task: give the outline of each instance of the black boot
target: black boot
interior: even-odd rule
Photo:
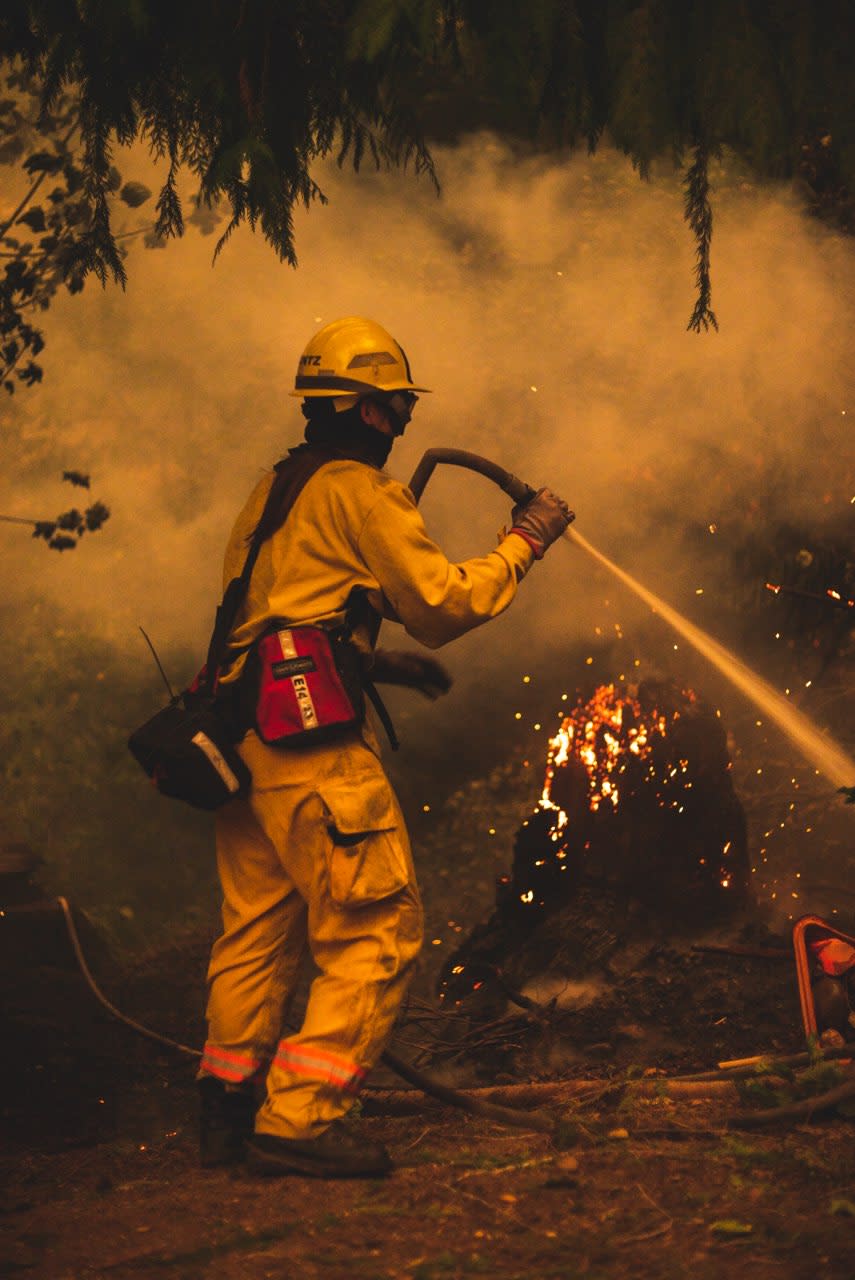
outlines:
[[[316,1138],[299,1140],[282,1138],[266,1134],[255,1134],[246,1145],[247,1168],[252,1172],[267,1175],[299,1174],[325,1178],[368,1177],[381,1177],[391,1172],[393,1165],[388,1152],[381,1144],[368,1142],[359,1138],[353,1130],[338,1120]]]
[[[231,1086],[212,1076],[203,1076],[198,1082],[201,1105],[200,1116],[200,1162],[203,1167],[236,1164],[243,1159],[246,1140],[252,1136],[256,1109],[256,1098],[254,1086],[250,1084]]]

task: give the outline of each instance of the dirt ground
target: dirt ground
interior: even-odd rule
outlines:
[[[614,1127],[629,1136],[609,1137],[592,1113],[589,1129],[570,1150],[558,1151],[544,1135],[509,1131],[455,1114],[363,1120],[366,1132],[389,1143],[399,1165],[390,1179],[377,1183],[317,1183],[300,1178],[259,1180],[241,1172],[198,1170],[193,1130],[187,1124],[139,1144],[128,1138],[64,1153],[20,1155],[12,1168],[3,1203],[8,1274],[66,1280],[93,1280],[97,1277],[167,1277],[220,1280],[291,1276],[415,1280],[476,1275],[507,1278],[686,1277],[714,1280],[740,1276],[850,1280],[855,1262],[855,1161],[851,1127],[838,1122],[763,1136],[718,1133],[722,1106],[699,1101],[682,1105],[653,1098]],[[645,1127],[680,1127],[683,1139],[644,1137]]]
[[[726,1118],[742,1106],[735,1093],[704,1098],[641,1097],[633,1084],[658,1043],[639,1036],[648,1023],[668,1025],[673,962],[633,977],[631,1011],[637,1030],[624,1034],[620,999],[597,1024],[590,1010],[577,1023],[578,1058],[541,1064],[540,1079],[582,1077],[601,1081],[580,1102],[564,1104],[558,1145],[547,1135],[507,1129],[454,1111],[420,1108],[410,1115],[370,1114],[371,1093],[357,1123],[391,1149],[398,1168],[383,1182],[320,1183],[300,1178],[261,1180],[238,1171],[201,1171],[197,1165],[193,1060],[134,1034],[97,1005],[73,969],[39,969],[2,985],[9,1037],[2,1061],[2,1115],[6,1136],[0,1167],[4,1188],[0,1212],[1,1274],[37,1280],[153,1279],[214,1280],[308,1277],[413,1280],[475,1275],[500,1278],[661,1277],[850,1280],[855,1271],[855,1149],[852,1120],[844,1117],[757,1134],[725,1129]],[[109,993],[127,1012],[195,1045],[201,1037],[202,949],[175,952]],[[711,1050],[728,1046],[727,1029],[741,998],[728,960],[705,961],[672,996],[684,1019],[676,1024],[681,1053],[666,1054],[668,1074],[707,1064]],[[762,1002],[742,1010],[754,1024],[755,1047],[787,1052],[800,1048],[795,1008],[779,965],[759,960],[761,971],[779,974],[772,1002],[779,1013],[766,1027]],[[505,1055],[495,1079],[537,1075],[537,1040],[519,1057]],[[721,1026],[713,1027],[711,993],[732,991]],[[698,1044],[686,1043],[688,993],[695,994]],[[467,1082],[488,1078],[484,1065]],[[745,1026],[734,1044],[750,1044]]]

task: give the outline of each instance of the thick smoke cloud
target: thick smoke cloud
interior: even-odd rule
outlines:
[[[105,530],[62,558],[5,525],[5,594],[53,598],[144,664],[148,659],[135,628],[141,621],[165,650],[179,644],[202,652],[220,582],[221,552],[233,518],[259,473],[302,436],[298,402],[288,396],[298,353],[313,331],[340,314],[366,313],[383,322],[406,347],[417,378],[434,389],[390,461],[390,471],[405,480],[428,445],[451,444],[491,456],[531,482],[552,484],[577,509],[579,529],[680,606],[694,582],[677,534],[654,528],[649,505],[667,492],[670,513],[717,518],[713,478],[729,458],[735,483],[749,482],[753,456],[775,457],[799,481],[779,497],[797,515],[823,502],[819,449],[846,450],[852,398],[851,336],[855,314],[855,267],[850,244],[805,217],[786,190],[763,190],[722,174],[716,201],[713,300],[722,331],[699,335],[684,330],[692,304],[693,244],[681,218],[681,192],[672,174],[644,184],[611,152],[562,164],[521,155],[482,136],[439,154],[442,197],[410,176],[324,171],[320,177],[331,203],[297,217],[298,271],[279,264],[259,235],[237,233],[212,271],[213,240],[194,231],[164,251],[130,250],[128,293],[91,284],[80,298],[61,297],[46,315],[46,383],[6,405],[0,511],[47,518],[80,497],[58,481],[70,466],[93,472],[93,493],[114,509]],[[590,564],[562,548],[533,570],[515,607],[486,632],[469,636],[446,653],[462,690],[525,667],[549,639],[588,636],[602,585]],[[423,501],[427,524],[455,559],[485,552],[508,515],[505,500],[473,475],[437,473]],[[627,602],[624,626],[639,612]]]

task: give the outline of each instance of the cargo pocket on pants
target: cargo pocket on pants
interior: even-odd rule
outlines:
[[[386,778],[371,774],[359,779],[325,781],[316,788],[327,810],[329,839],[326,849],[330,896],[338,906],[361,906],[380,901],[402,890],[409,882],[409,871],[398,831],[398,817],[393,795]]]

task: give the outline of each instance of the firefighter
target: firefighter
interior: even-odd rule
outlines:
[[[299,1173],[325,1177],[382,1175],[392,1167],[384,1147],[364,1141],[344,1118],[389,1037],[422,941],[422,911],[402,813],[384,772],[374,725],[368,720],[331,742],[294,748],[268,746],[249,728],[237,749],[253,774],[251,791],[217,811],[217,860],[223,895],[223,932],[213,948],[209,969],[208,1032],[200,1073],[202,1163],[210,1166],[245,1159],[257,1173]],[[365,592],[369,619],[353,629],[353,642],[370,666],[378,615],[401,624],[410,636],[433,650],[503,612],[514,598],[519,582],[573,518],[564,502],[546,488],[513,514],[513,528],[488,555],[453,564],[430,538],[410,492],[382,470],[393,444],[403,433],[423,388],[414,383],[404,350],[380,324],[350,316],[327,325],[311,339],[300,358],[293,394],[302,400],[306,442],[258,484],[235,524],[225,555],[225,582],[238,575],[254,530],[263,538],[248,592],[233,631],[221,687],[240,687],[242,654],[273,618],[310,624],[337,616],[355,587]],[[449,685],[440,664],[414,654],[383,659],[387,676],[434,696]],[[299,1031],[284,1026],[300,963],[307,949],[317,969]],[[283,500],[270,514],[274,484]],[[256,1115],[256,1093],[263,1085],[264,1100]]]

